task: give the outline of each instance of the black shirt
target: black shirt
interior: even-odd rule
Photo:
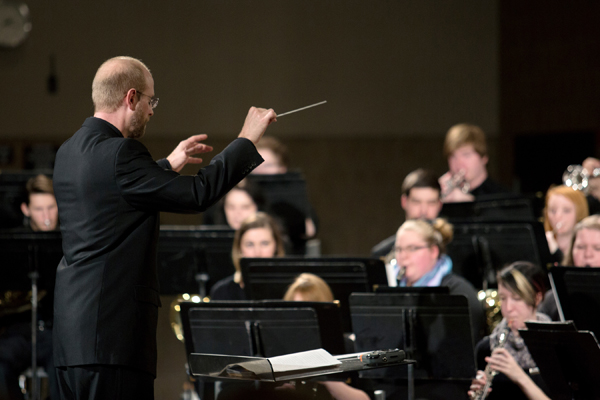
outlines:
[[[234,280],[234,276],[232,275],[215,283],[215,284],[211,289],[210,294],[211,300],[247,300],[246,294],[242,288]]]
[[[491,400],[498,399],[522,400],[527,400],[527,398],[520,388],[505,375],[499,372],[493,379],[492,384],[492,391],[487,398]],[[485,336],[477,345],[475,350],[477,366],[478,370],[484,370],[487,364],[484,358],[491,355],[491,352],[489,336]],[[535,384],[539,387],[548,395],[549,393],[547,388],[539,373],[532,375],[527,371],[525,371]]]

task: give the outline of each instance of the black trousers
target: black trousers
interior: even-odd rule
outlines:
[[[61,400],[154,400],[154,376],[144,371],[117,365],[83,365],[79,366],[57,367],[56,371]]]

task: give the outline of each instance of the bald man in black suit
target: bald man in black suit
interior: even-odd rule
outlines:
[[[156,372],[156,335],[158,308],[160,303],[156,266],[156,251],[159,227],[159,212],[196,213],[202,211],[220,198],[263,161],[254,147],[276,116],[273,110],[251,108],[238,138],[194,176],[182,176],[177,173],[185,164],[201,162],[194,155],[212,150],[210,146],[199,143],[207,135],[196,135],[182,142],[165,160],[153,161],[145,146],[136,140],[141,137],[158,101],[154,93],[154,82],[149,70],[141,61],[127,57],[117,57],[107,61],[99,68],[93,82],[92,91],[95,112],[72,137],[63,144],[57,153],[54,174],[54,186],[61,222],[64,256],[57,269],[54,332],[54,354],[61,395],[65,399],[154,399],[153,383]]]

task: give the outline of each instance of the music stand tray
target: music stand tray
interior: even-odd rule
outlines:
[[[253,380],[269,382],[282,382],[300,379],[304,380],[336,374],[411,364],[415,361],[405,359],[404,354],[396,361],[391,361],[384,364],[369,365],[362,362],[360,358],[363,353],[347,354],[332,357],[338,364],[331,365],[314,368],[304,363],[300,366],[281,371],[277,369],[272,358],[252,357],[245,357],[226,355],[193,353],[189,357],[191,374],[206,381],[217,380]],[[323,351],[323,348],[307,352],[285,355],[280,358],[299,356],[303,358],[310,357],[309,353]]]

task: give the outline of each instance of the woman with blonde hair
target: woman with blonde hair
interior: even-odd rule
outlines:
[[[279,227],[273,218],[267,214],[262,212],[258,212],[244,220],[241,226],[235,233],[232,251],[232,258],[235,269],[234,275],[223,279],[217,282],[211,289],[210,296],[212,300],[246,300],[242,278],[240,262],[241,258],[263,258],[280,257],[285,255],[283,240]]]
[[[444,219],[439,218],[430,223],[425,220],[409,220],[402,224],[397,233],[395,246],[396,268],[396,275],[398,279],[398,286],[443,286],[448,287],[450,295],[462,295],[467,298],[470,310],[473,335],[473,340],[477,341],[483,336],[484,322],[484,315],[483,308],[477,297],[477,293],[472,284],[462,277],[452,273],[453,262],[446,253],[446,247],[453,238],[453,226]]]
[[[328,284],[323,279],[316,275],[309,273],[301,273],[288,288],[283,299],[286,301],[303,301],[326,302],[331,302],[334,300],[332,292]]]
[[[301,273],[288,288],[283,299],[288,301],[332,302],[334,300],[332,292],[329,286],[323,279],[316,275],[309,273]],[[318,383],[325,387],[333,399],[338,400],[369,400],[369,397],[365,391],[351,386],[344,382],[338,381],[322,381]],[[320,398],[318,386],[314,386],[313,390],[315,394],[315,398]]]
[[[588,204],[584,193],[563,185],[552,187],[547,191],[544,212],[544,226],[550,252],[554,257],[556,264],[562,263],[564,255],[568,254],[570,244],[572,240],[574,227],[581,220],[589,215]]]
[[[544,271],[538,266],[528,262],[520,261],[507,266],[497,274],[498,290],[501,306],[502,320],[495,328],[491,335],[481,340],[476,347],[476,355],[478,370],[476,376],[473,380],[468,394],[473,398],[483,392],[487,379],[493,379],[489,399],[507,399],[550,400],[545,393],[547,389],[540,375],[533,375],[528,372],[536,368],[536,364],[519,334],[519,329],[526,329],[525,321],[536,321],[547,322],[551,319],[546,315],[537,311],[546,288]],[[497,375],[492,377],[487,376],[484,372],[487,363]]]

